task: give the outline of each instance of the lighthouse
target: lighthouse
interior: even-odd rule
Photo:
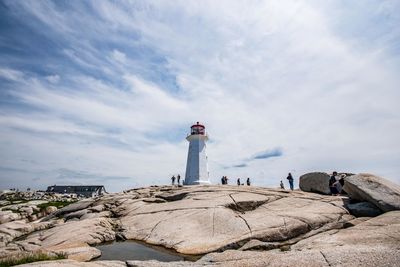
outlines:
[[[209,178],[208,165],[207,161],[208,159],[206,152],[206,141],[209,140],[205,130],[205,126],[198,123],[193,125],[192,124],[190,135],[188,135],[186,139],[188,140],[189,144],[188,155],[187,159],[186,172],[184,184],[189,185],[210,184]]]

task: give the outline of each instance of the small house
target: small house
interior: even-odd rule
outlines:
[[[77,186],[69,185],[71,186],[66,185],[64,186],[54,185],[52,186],[48,186],[46,192],[51,193],[51,192],[63,194],[75,194],[78,196],[93,197],[97,196],[102,195],[105,193],[107,193],[104,186],[102,185],[94,185],[80,186],[82,185]]]

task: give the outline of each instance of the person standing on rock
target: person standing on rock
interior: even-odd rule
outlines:
[[[293,178],[291,173],[289,173],[287,178],[289,182],[290,189],[293,191],[294,187],[294,178]]]
[[[177,178],[177,184],[180,185],[180,175],[178,173]]]
[[[248,177],[246,182],[248,187],[249,186],[251,185],[250,178]]]
[[[340,195],[342,191],[342,185],[340,181],[342,178],[342,176],[338,176],[338,175],[335,177],[336,181],[334,184],[336,188],[337,192],[337,195]]]
[[[330,178],[329,183],[329,188],[332,196],[333,195],[337,195],[338,193],[338,189],[337,191],[336,184],[337,180],[336,179],[337,172],[335,170]]]
[[[222,176],[221,180],[221,184],[224,185],[228,184],[227,183],[227,177],[226,176]]]
[[[175,179],[176,179],[174,175],[171,177],[172,185],[176,184],[175,183]]]
[[[238,178],[237,181],[237,185],[240,186],[240,178]]]

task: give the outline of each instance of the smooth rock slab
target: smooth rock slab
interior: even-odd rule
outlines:
[[[61,251],[66,255],[68,259],[71,259],[79,261],[88,261],[96,258],[101,256],[101,251],[98,249],[93,247],[87,246],[82,247],[65,248]]]
[[[221,253],[211,253],[205,256],[195,263],[199,265],[226,266],[350,266],[398,266],[400,259],[400,211],[393,211],[360,223],[353,227],[345,229],[328,231],[303,240],[292,246],[290,251],[282,251],[276,250],[259,252],[251,251],[246,251],[228,250]]]
[[[351,250],[356,247],[380,247],[384,246],[388,249],[400,249],[400,211],[391,211],[383,214],[379,216],[360,223],[353,227],[339,230],[333,230],[305,239],[292,246],[292,249],[298,250],[313,249],[319,249],[339,247],[347,246],[349,250]]]
[[[54,267],[52,266],[61,267],[126,267],[127,265],[122,261],[105,261],[85,262],[81,262],[73,260],[68,259],[68,260],[46,261],[37,262],[20,265],[17,266],[24,267],[29,267],[33,266],[38,267]]]
[[[152,203],[144,202],[139,199],[127,201],[118,207],[119,211],[122,233],[126,239],[142,240],[147,243],[174,249],[178,252],[186,254],[201,254],[231,248],[239,248],[249,240],[254,238],[270,242],[286,240],[300,235],[329,223],[338,221],[349,212],[344,207],[330,202],[339,199],[301,192],[282,193],[278,190],[252,187],[210,186],[197,186],[163,192],[163,199],[171,199],[165,203]]]
[[[358,174],[346,178],[344,186],[344,189],[352,199],[355,199],[361,201],[367,201],[373,204],[385,212],[395,210],[400,210],[400,186],[385,179],[371,174]]]
[[[83,250],[87,250],[87,245],[93,245],[114,240],[115,238],[115,233],[113,230],[113,226],[110,220],[106,218],[96,218],[92,219],[88,219],[79,221],[69,222],[59,225],[56,227],[29,235],[25,240],[16,242],[21,246],[25,248],[25,250],[30,250],[32,244],[37,245],[32,249],[35,250],[42,249],[55,252],[69,252],[71,248],[76,248],[83,247]],[[92,251],[87,251],[91,254],[97,254]]]

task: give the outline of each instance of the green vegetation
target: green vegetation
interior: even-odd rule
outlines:
[[[43,210],[50,206],[54,206],[58,208],[58,209],[66,206],[75,202],[67,201],[51,201],[53,202],[49,202],[37,205],[37,207],[41,209],[42,210]]]
[[[40,261],[55,260],[66,259],[66,256],[63,254],[54,254],[52,255],[41,252],[39,253],[35,253],[21,254],[10,257],[0,260],[0,267],[5,267],[23,264],[35,262]]]

